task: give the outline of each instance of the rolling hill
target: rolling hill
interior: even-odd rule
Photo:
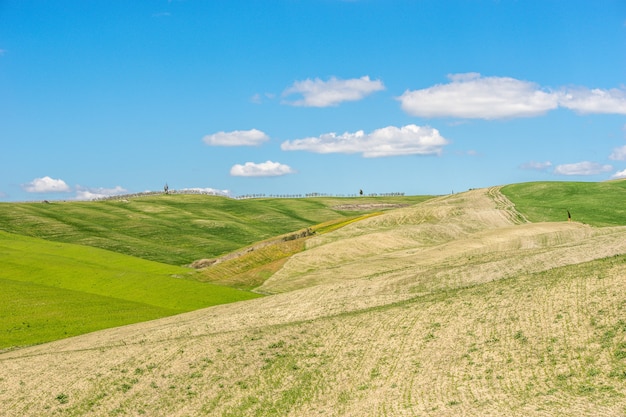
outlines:
[[[185,416],[192,415],[253,416],[419,416],[500,416],[624,415],[626,410],[626,229],[617,209],[606,227],[594,227],[592,221],[573,222],[538,220],[528,207],[531,197],[516,199],[510,189],[495,187],[435,198],[354,222],[336,230],[306,239],[304,250],[290,256],[259,288],[270,296],[212,307],[148,322],[106,330],[0,354],[0,408],[8,415],[110,416],[115,415]],[[528,184],[513,191],[530,197],[539,190],[539,184]],[[597,204],[591,186],[576,206]],[[554,201],[555,212],[570,206]],[[549,194],[539,204],[550,208]]]
[[[377,213],[372,211],[425,200],[429,197],[385,197],[235,200],[215,196],[174,194],[122,198],[108,201],[0,204],[0,227],[13,233],[0,231],[0,350],[36,344],[107,328],[163,317],[214,305],[260,297],[249,291],[256,287],[290,255],[303,249],[302,242],[288,240],[295,237],[294,233],[275,236],[303,225],[312,226],[312,230],[321,233]],[[230,248],[238,248],[251,242],[255,245],[242,248],[253,253],[241,258],[236,251],[217,258],[238,258],[203,273],[165,263],[182,262],[196,256],[215,256]],[[317,219],[329,220],[313,226]],[[264,243],[256,241],[271,235]]]
[[[276,198],[236,200],[218,196],[173,194],[166,194],[98,201],[37,203],[0,203],[0,230],[48,240],[97,247],[149,260],[176,265],[185,265],[199,259],[220,256],[260,241],[332,220],[352,218],[373,210],[345,210],[338,206],[352,203],[363,205],[373,202],[391,204],[414,204],[430,198],[425,196],[418,196],[339,198],[321,197],[317,198],[283,199]]]

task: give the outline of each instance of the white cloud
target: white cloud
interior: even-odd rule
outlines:
[[[616,179],[622,179],[626,178],[626,169],[624,169],[624,170],[616,172],[611,178]]]
[[[609,154],[609,159],[614,160],[619,160],[621,161],[626,160],[626,145],[622,146],[614,149],[610,156]]]
[[[595,113],[606,114],[621,114],[626,115],[626,90],[622,89],[611,89],[607,90],[599,89],[591,89],[580,87],[581,88],[567,89],[560,96],[560,106],[585,114]]]
[[[626,114],[626,89],[590,89],[586,87],[573,87],[563,88],[559,91],[553,91],[542,88],[534,83],[507,77],[484,77],[477,73],[449,74],[450,83],[437,85],[424,89],[412,91],[408,90],[398,98],[404,111],[413,116],[426,117],[452,117],[466,119],[495,119],[539,116],[560,107],[569,109],[582,114]]]
[[[412,124],[401,127],[390,126],[375,130],[367,135],[362,130],[354,133],[347,132],[340,135],[333,133],[324,134],[318,137],[312,137],[283,142],[280,148],[284,150],[300,150],[324,154],[331,153],[343,153],[347,154],[360,153],[365,157],[377,157],[415,154],[420,155],[441,154],[442,148],[449,143],[445,138],[441,136],[438,130],[430,127],[422,127]]]
[[[568,164],[564,164],[556,166],[553,172],[558,175],[580,175],[584,176],[591,175],[595,175],[608,172],[614,168],[610,165],[603,165],[595,162],[583,161],[583,162]]]
[[[61,179],[54,179],[48,176],[43,177],[35,179],[29,183],[22,185],[22,188],[26,191],[30,193],[38,193],[61,192],[70,192],[70,187]]]
[[[90,200],[108,197],[127,193],[129,191],[120,186],[117,186],[113,188],[90,188],[78,186],[76,188],[76,200]]]
[[[385,88],[381,80],[370,80],[369,76],[362,76],[364,77],[344,80],[332,76],[328,81],[324,81],[318,78],[314,80],[309,79],[302,81],[297,81],[290,87],[283,92],[282,96],[287,97],[293,94],[301,95],[303,99],[292,101],[284,101],[285,104],[289,104],[294,106],[317,107],[323,107],[336,106],[345,101],[354,101],[359,100],[374,92],[384,90]]]
[[[203,141],[206,144],[212,146],[255,146],[269,140],[269,137],[262,131],[255,129],[243,131],[238,130],[230,132],[220,132],[210,135],[204,136]]]
[[[543,91],[536,84],[507,77],[483,77],[477,73],[448,75],[451,83],[435,86],[421,90],[407,91],[398,98],[404,111],[414,116],[427,117],[446,117],[492,119],[539,116],[558,107],[558,95],[554,93]]]
[[[519,168],[526,170],[531,170],[544,171],[552,167],[552,163],[549,161],[542,162],[530,161],[530,162],[522,164]]]
[[[273,162],[268,160],[268,161],[261,163],[246,162],[244,165],[238,164],[234,165],[230,171],[231,176],[254,177],[283,176],[281,175],[291,174],[295,172],[291,167],[277,162]]]

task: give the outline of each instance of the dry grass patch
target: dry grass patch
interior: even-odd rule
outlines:
[[[224,261],[202,269],[199,275],[199,280],[209,282],[222,284],[244,289],[252,289],[258,287],[283,266],[289,257],[303,250],[306,242],[302,239],[295,240],[279,242],[250,251],[238,257]]]

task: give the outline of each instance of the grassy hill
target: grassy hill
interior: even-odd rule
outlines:
[[[303,249],[303,242],[289,242],[258,250],[247,256],[200,273],[154,260],[176,264],[237,249],[261,239],[312,225],[319,220],[332,219],[313,228],[321,233],[361,218],[363,210],[346,210],[346,203],[365,205],[400,204],[424,200],[428,197],[398,197],[346,199],[340,198],[235,200],[204,195],[159,195],[112,201],[0,204],[0,228],[14,233],[0,232],[0,349],[36,344],[107,328],[149,320],[218,304],[255,298],[260,295],[197,281],[211,282],[250,291],[260,285],[291,255]],[[332,208],[344,204],[343,210]]]
[[[423,196],[373,197],[344,198],[260,199],[238,200],[216,196],[171,194],[102,201],[83,202],[23,203],[0,203],[0,230],[49,240],[97,247],[145,259],[176,265],[186,265],[198,259],[216,257],[256,242],[332,220],[352,218],[369,211],[381,209],[347,210],[335,207],[353,204],[414,204],[430,198]]]
[[[8,415],[108,416],[112,415],[331,416],[544,416],[585,415],[624,416],[626,408],[626,227],[619,225],[620,209],[594,217],[593,202],[610,194],[618,198],[622,184],[617,182],[604,186],[582,184],[580,206],[589,205],[587,221],[578,222],[579,209],[572,210],[573,223],[561,215],[556,221],[536,220],[531,209],[533,198],[505,197],[497,187],[430,199],[412,206],[389,211],[307,239],[302,249],[280,261],[259,289],[275,295],[224,305],[0,354],[0,408]],[[519,196],[534,196],[545,185],[534,183],[513,187]],[[547,208],[564,202],[555,198],[561,194],[546,192],[537,204]],[[237,265],[224,262],[223,271],[237,271]],[[242,262],[262,264],[258,259],[237,258]],[[598,221],[612,226],[590,226]]]
[[[536,222],[543,221],[562,221],[567,220],[567,214],[569,210],[573,220],[596,226],[605,226],[626,225],[626,180],[613,181],[596,183],[582,182],[548,182],[526,183],[508,185],[502,188],[502,193],[515,203],[517,209],[525,214],[529,220]]]
[[[193,273],[189,269],[145,260],[95,248],[76,245],[50,242],[40,239],[0,232],[0,341],[0,349],[46,342],[93,331],[167,316],[218,304],[251,299],[259,295],[220,286],[201,283],[191,278]]]

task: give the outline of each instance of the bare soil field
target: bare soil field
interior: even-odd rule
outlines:
[[[307,240],[307,250],[294,256],[258,290],[275,295],[244,302],[219,306],[158,320],[99,332],[0,354],[0,414],[8,416],[127,416],[314,416],[558,416],[567,415],[624,416],[626,409],[626,257],[626,227],[594,228],[575,222],[528,223],[495,187],[442,197],[413,206],[400,208]]]

